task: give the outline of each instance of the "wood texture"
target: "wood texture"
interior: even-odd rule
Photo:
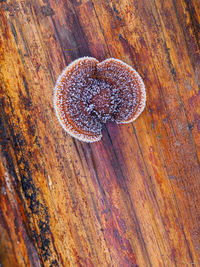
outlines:
[[[108,1],[92,0],[22,0],[12,1],[1,0],[0,5],[0,93],[1,101],[0,112],[1,124],[0,128],[1,146],[0,179],[0,267],[27,266],[106,266],[122,267],[167,266],[200,266],[200,79],[200,0],[112,0]],[[62,130],[53,110],[53,89],[56,80],[63,68],[73,60],[82,56],[93,56],[100,60],[110,57],[119,58],[134,67],[144,79],[147,91],[147,105],[145,111],[134,123],[126,125],[107,124],[103,131],[103,138],[100,142],[88,144],[75,140]]]

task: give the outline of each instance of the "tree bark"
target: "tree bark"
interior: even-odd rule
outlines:
[[[58,1],[48,0],[2,0],[0,4],[0,117],[1,160],[0,165],[0,267],[19,266],[106,266],[122,267],[145,266],[200,266],[200,79],[200,0],[142,0],[104,0],[62,0]],[[67,134],[61,127],[56,117],[53,106],[53,90],[57,78],[65,66],[81,56],[92,56],[101,61],[110,57],[121,59],[137,70],[144,80],[147,92],[147,103],[144,113],[133,123],[122,125],[109,123],[104,127],[102,141],[90,144],[80,142]]]

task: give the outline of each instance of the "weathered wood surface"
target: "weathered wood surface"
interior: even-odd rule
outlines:
[[[200,27],[200,0],[112,0],[108,1],[92,0],[20,0],[16,1],[2,0],[0,4],[0,61],[1,101],[0,112],[1,122],[0,203],[0,266],[106,266],[140,267],[149,266],[200,266],[200,84]],[[82,143],[72,138],[62,130],[53,110],[53,87],[58,76],[64,67],[74,59],[86,55],[95,57],[100,60],[110,57],[115,57],[125,61],[136,69],[143,77],[147,90],[147,105],[145,111],[134,123],[127,125],[108,124],[104,129],[102,141],[91,144]]]

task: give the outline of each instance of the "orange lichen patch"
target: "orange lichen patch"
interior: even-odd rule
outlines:
[[[102,136],[101,132],[102,128],[102,123],[106,123],[108,121],[114,121],[118,123],[126,123],[134,121],[141,113],[145,106],[146,98],[145,87],[141,77],[132,67],[117,59],[111,58],[99,63],[99,61],[91,57],[84,57],[76,60],[63,70],[56,83],[54,95],[54,105],[57,116],[63,128],[71,135],[82,141],[89,142],[99,141]]]

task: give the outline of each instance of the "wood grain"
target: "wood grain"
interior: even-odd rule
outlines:
[[[1,155],[0,170],[0,267],[19,266],[116,266],[131,267],[156,266],[200,266],[200,78],[200,2],[196,0],[142,0],[112,0],[108,1],[92,0],[19,0],[15,1],[3,0],[0,4],[0,120]],[[53,89],[57,78],[63,68],[73,60],[82,56],[92,56],[101,61],[109,57],[119,58],[134,67],[144,79],[147,91],[147,106],[141,116],[133,124],[121,125],[109,123],[104,127],[102,140],[96,143],[88,144],[72,139],[60,126],[53,109]]]

